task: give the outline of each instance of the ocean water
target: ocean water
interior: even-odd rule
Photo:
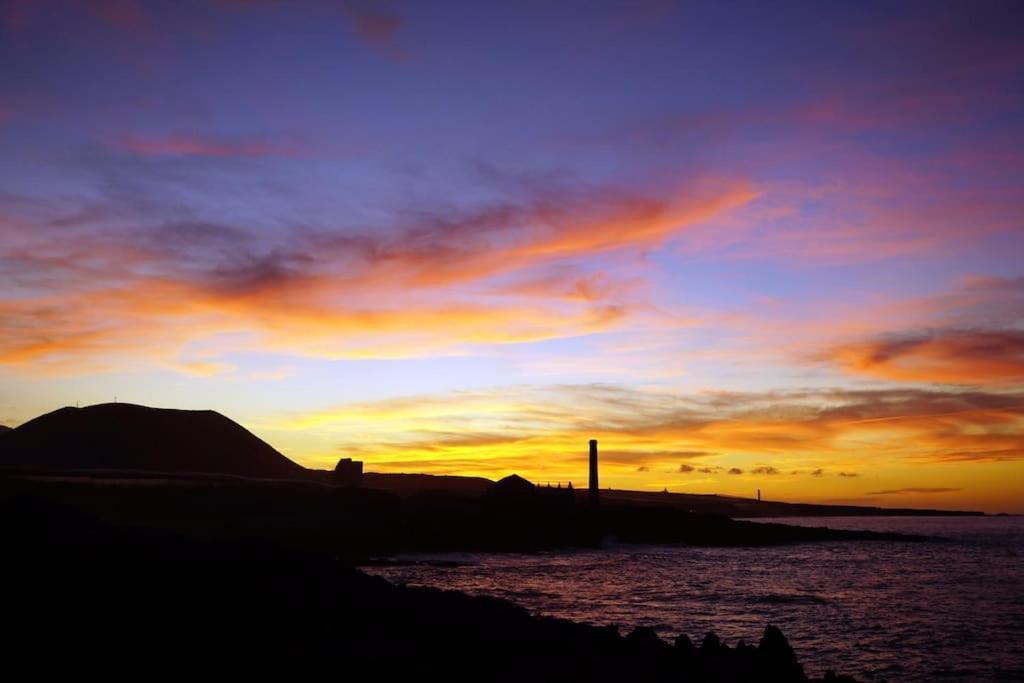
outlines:
[[[685,631],[697,644],[706,632],[714,631],[731,645],[742,639],[755,645],[766,623],[777,624],[789,639],[809,675],[820,676],[829,668],[865,681],[1024,681],[1024,517],[944,518],[877,517],[873,518],[792,518],[761,521],[924,534],[937,539],[926,543],[868,542],[812,543],[770,548],[701,548],[650,546],[616,546],[593,551],[571,551],[534,554],[464,554],[404,557],[413,563],[366,569],[395,582],[439,587],[506,598],[535,612],[599,624],[617,624],[624,632],[637,625],[650,626],[668,640]]]

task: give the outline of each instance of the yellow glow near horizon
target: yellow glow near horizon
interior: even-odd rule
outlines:
[[[587,387],[568,388],[518,387],[509,389],[348,404],[331,411],[277,417],[258,426],[281,442],[297,444],[285,450],[309,466],[329,467],[341,453],[366,460],[369,470],[500,477],[514,472],[536,481],[583,482],[587,440],[595,437],[601,444],[603,484],[619,488],[717,493],[751,496],[758,487],[786,500],[853,502],[886,506],[965,506],[993,511],[1017,507],[1002,476],[1024,473],[1024,464],[1015,459],[1024,420],[1024,407],[1010,404],[1000,408],[941,410],[950,398],[941,394],[925,404],[919,394],[893,395],[883,409],[854,392],[846,397],[847,406],[828,416],[806,406],[806,396],[775,395],[768,406],[760,395],[734,395],[732,408],[722,408],[713,394],[692,396],[682,403],[672,394],[604,387],[605,394],[588,401]],[[301,442],[313,429],[333,444],[329,452]],[[870,416],[870,410],[901,413]],[[847,412],[862,415],[849,420]]]

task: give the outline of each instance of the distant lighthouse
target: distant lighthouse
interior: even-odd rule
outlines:
[[[591,505],[597,505],[599,502],[598,462],[598,443],[596,439],[589,440],[589,501]]]

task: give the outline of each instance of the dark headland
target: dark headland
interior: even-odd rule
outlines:
[[[358,563],[403,552],[472,550],[529,551],[562,547],[593,547],[607,542],[753,546],[800,542],[860,540],[924,540],[912,537],[730,520],[718,497],[708,505],[668,495],[602,491],[601,506],[589,505],[582,492],[540,488],[514,477],[496,483],[477,478],[366,474],[359,485],[339,481],[334,472],[304,469],[229,419],[210,411],[171,411],[120,403],[81,408],[63,408],[0,434],[0,514],[7,552],[6,640],[15,656],[32,656],[60,641],[64,655],[88,658],[113,643],[140,662],[173,655],[178,663],[208,657],[228,661],[319,667],[339,660],[380,668],[387,680],[407,673],[487,680],[591,680],[802,681],[806,678],[781,634],[769,627],[759,645],[728,647],[707,636],[697,648],[685,637],[670,645],[644,629],[621,637],[616,631],[531,615],[509,603],[448,592],[395,586],[357,571]]]
[[[33,419],[4,435],[0,448],[0,465],[58,471],[81,470],[143,470],[172,473],[214,473],[263,478],[301,477],[305,469],[282,455],[272,447],[233,421],[214,411],[158,409],[128,404],[102,404],[83,408],[66,407]]]

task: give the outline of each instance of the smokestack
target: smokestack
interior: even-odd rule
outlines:
[[[598,443],[596,439],[589,440],[589,502],[594,505],[598,504],[599,500],[598,465]]]

